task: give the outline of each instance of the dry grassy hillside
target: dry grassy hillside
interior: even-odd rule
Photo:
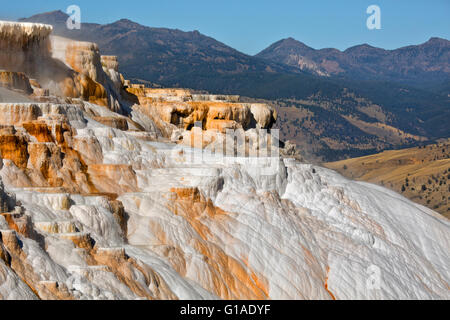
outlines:
[[[450,196],[450,139],[445,142],[416,148],[387,151],[381,153],[359,158],[354,158],[325,164],[326,167],[336,170],[348,178],[375,183],[387,187],[400,193],[412,200],[428,207],[450,218],[450,208],[449,204]]]

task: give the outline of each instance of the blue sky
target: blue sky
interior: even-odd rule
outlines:
[[[30,0],[10,1],[2,0],[0,11],[0,19],[12,20],[42,12],[60,9],[64,12],[69,5],[76,4],[82,9],[82,22],[111,23],[124,17],[147,26],[175,28],[185,31],[199,30],[203,34],[210,36],[247,54],[255,54],[272,43],[283,38],[292,37],[314,48],[334,47],[342,50],[357,44],[367,43],[374,46],[392,49],[411,44],[423,43],[433,36],[450,39],[450,0],[419,1],[415,0],[308,0],[280,0],[276,1],[230,0],[225,1],[207,0],[136,0],[132,1],[96,0],[56,0],[36,1]],[[369,16],[366,12],[367,7],[374,4],[381,8],[381,30],[367,30],[366,21]]]

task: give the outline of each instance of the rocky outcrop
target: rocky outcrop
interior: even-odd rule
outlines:
[[[11,71],[21,71],[27,74],[36,73],[39,69],[38,63],[43,59],[46,59],[49,55],[49,37],[52,31],[52,26],[43,24],[23,23],[0,21],[0,68]]]
[[[20,169],[20,179],[15,179],[16,174],[9,176],[13,185],[23,187],[27,185],[34,187],[66,187],[72,192],[91,191],[88,179],[83,170],[88,170],[84,166],[83,161],[73,146],[72,130],[66,116],[56,108],[52,110],[52,106],[47,104],[25,104],[12,106],[7,104],[0,104],[0,109],[8,110],[1,118],[3,129],[0,133],[1,144],[0,149],[2,158],[10,160],[6,167],[11,169],[15,168]],[[75,180],[79,182],[74,184]]]
[[[31,86],[30,81],[26,75],[24,73],[20,72],[16,72],[0,70],[0,86],[5,87],[9,89],[15,89],[20,91],[26,94],[32,94],[33,90]]]
[[[7,82],[7,88],[23,90],[27,94],[33,93],[26,78],[30,78],[35,79],[33,87],[39,88],[36,93],[40,96],[46,96],[50,92],[54,95],[62,96],[65,91],[64,87],[70,82],[73,86],[71,92],[75,92],[80,96],[79,89],[75,88],[75,84],[74,80],[76,76],[74,72],[68,68],[60,64],[51,57],[51,52],[50,35],[52,31],[52,26],[40,24],[9,22],[0,21],[0,69],[6,70],[3,73],[4,83]]]
[[[192,99],[192,95],[189,89],[181,89],[169,88],[165,89],[153,88],[147,88],[143,85],[130,84],[126,90],[139,98],[139,102],[144,105],[148,102],[159,101],[165,101],[180,102],[187,101]]]
[[[196,122],[200,122],[203,130],[215,130],[224,133],[226,129],[241,129],[260,128],[264,129],[271,128],[276,120],[276,110],[265,104],[254,104],[238,103],[238,96],[232,96],[206,95],[192,94],[189,90],[181,89],[154,89],[139,87],[131,87],[126,90],[139,98],[139,109],[144,113],[150,116],[154,117],[154,112],[165,122],[186,130],[190,130],[194,126]]]
[[[79,92],[83,100],[107,107],[116,112],[124,112],[121,105],[121,91],[123,86],[122,82],[123,78],[118,72],[118,61],[112,57],[101,57],[97,44],[88,42],[81,42],[53,36],[51,37],[52,55],[54,58],[63,62],[69,67],[78,73],[77,77],[74,79],[75,85],[80,84]],[[77,97],[78,92],[70,92],[71,85],[70,81],[64,89],[67,96],[73,97]]]
[[[1,157],[4,159],[8,159],[12,161],[19,168],[25,169],[27,166],[29,156],[28,149],[28,144],[26,140],[23,136],[12,134],[2,134],[0,137],[0,147]]]
[[[118,72],[117,60],[112,57],[105,57],[102,61],[97,45],[93,43],[74,41],[59,37],[51,37],[52,26],[26,23],[0,22],[0,69],[5,69],[0,78],[0,82],[9,88],[23,90],[28,94],[34,93],[31,86],[27,84],[26,77],[34,79],[35,97],[44,100],[50,95],[62,97],[77,98],[107,107],[116,112],[125,113],[125,108],[128,103],[123,99],[122,94],[127,98],[133,98],[123,90],[123,78]]]
[[[123,89],[125,84],[124,83],[125,81],[123,75],[119,73],[119,63],[117,57],[118,56],[108,56],[102,55],[101,58],[101,63],[103,70],[112,82],[114,85],[117,92],[121,92]]]
[[[0,103],[0,114],[1,112],[0,123],[1,125],[10,126],[18,125],[21,126],[25,122],[36,120],[42,115],[42,110],[37,104],[27,103],[22,104],[16,103]]]

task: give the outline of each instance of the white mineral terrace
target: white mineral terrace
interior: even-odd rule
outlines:
[[[15,168],[4,164],[0,174],[8,189],[15,193],[38,230],[46,237],[48,256],[34,241],[21,237],[27,258],[46,285],[53,281],[64,284],[76,298],[135,299],[142,297],[118,279],[104,265],[91,266],[86,262],[87,251],[73,245],[92,237],[98,247],[96,258],[127,255],[151,270],[163,287],[158,290],[142,276],[135,276],[134,283],[146,289],[148,294],[160,298],[177,297],[183,299],[216,298],[326,299],[435,298],[449,298],[449,222],[430,210],[386,189],[366,183],[350,181],[330,170],[289,160],[280,163],[279,170],[265,172],[266,160],[256,164],[240,158],[226,161],[217,156],[205,156],[201,163],[194,163],[173,150],[178,148],[174,144],[143,141],[126,132],[107,127],[84,116],[86,124],[74,138],[88,138],[100,146],[103,163],[111,165],[131,165],[137,177],[136,192],[124,192],[119,198],[128,216],[126,239],[112,214],[106,198],[58,193],[54,194],[9,187]],[[32,294],[26,288],[7,281],[0,284],[0,294],[5,297],[31,298]],[[379,286],[374,289],[366,284],[372,268],[380,271]],[[199,199],[194,195],[178,199],[172,188],[183,190],[199,189]],[[125,186],[129,182],[123,172],[116,177],[115,184]],[[45,111],[59,108],[36,104]],[[186,153],[201,151],[182,147]],[[203,202],[202,197],[212,200],[210,204]],[[84,154],[92,151],[79,149]]]
[[[187,131],[169,122],[176,105],[194,114],[185,100],[168,103],[169,121],[164,121],[149,98],[149,105],[133,105],[126,114],[127,108],[112,108],[106,103],[100,106],[96,95],[86,103],[78,94],[71,100],[51,95],[56,100],[72,103],[0,103],[0,205],[0,299],[450,299],[450,222],[435,212],[383,187],[349,180],[334,171],[292,159],[283,159],[266,146],[256,147],[258,157],[233,152],[225,155],[215,152],[225,139],[220,130],[203,130],[202,126]],[[228,97],[218,95],[195,97],[207,103],[214,101],[216,108],[209,120],[234,121],[253,120],[261,126],[248,128],[245,138],[235,141],[260,141],[257,136],[276,119],[275,111],[260,104],[243,104],[235,109],[237,117],[214,119],[221,113],[232,112],[217,101]],[[51,32],[51,26],[39,24],[0,22],[0,46],[22,49],[23,44],[33,39],[45,39]],[[98,63],[79,64],[89,74],[96,74],[117,97],[117,103],[122,100],[111,79],[116,67],[114,58],[104,57],[107,73],[103,73],[99,52],[88,51],[73,59],[63,59],[77,62],[79,57],[95,58]],[[196,138],[195,131],[203,134],[212,142],[203,148],[204,141]],[[133,88],[163,97],[167,91]],[[188,94],[182,89],[172,91],[170,100]],[[68,90],[76,86],[76,77],[68,79]],[[15,65],[8,52],[0,50],[6,60]],[[195,122],[208,121],[207,117],[198,117]]]

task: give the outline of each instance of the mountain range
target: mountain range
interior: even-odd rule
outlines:
[[[352,79],[393,81],[406,84],[419,85],[425,82],[440,83],[449,80],[450,68],[450,41],[435,37],[422,44],[403,47],[395,50],[387,50],[364,44],[355,46],[342,51],[333,48],[316,50],[292,38],[280,40],[255,56],[271,61],[282,63],[303,70],[309,70],[319,75],[347,77]]]
[[[202,88],[202,78],[218,77],[225,75],[238,75],[248,72],[259,74],[272,73],[298,73],[295,68],[278,63],[270,62],[244,54],[210,37],[204,35],[197,31],[185,32],[175,29],[145,27],[127,19],[122,19],[111,24],[103,25],[88,23],[83,23],[80,30],[69,30],[66,26],[66,22],[69,16],[60,11],[56,11],[37,15],[20,21],[29,22],[39,22],[53,25],[54,29],[53,34],[77,40],[96,42],[104,54],[113,54],[119,56],[122,70],[126,76],[160,83],[164,85],[175,85]],[[184,82],[189,78],[195,78],[195,81]]]
[[[404,84],[426,86],[425,82],[440,83],[448,83],[450,76],[450,41],[435,37],[422,44],[403,47],[395,50],[387,50],[364,44],[355,46],[343,51],[332,48],[316,50],[293,38],[289,38],[278,41],[254,56],[249,56],[197,31],[187,32],[174,29],[147,27],[126,19],[122,19],[113,23],[104,25],[92,23],[83,23],[80,30],[69,30],[66,26],[68,15],[61,11],[52,11],[19,20],[26,22],[39,22],[54,25],[54,34],[74,39],[96,42],[104,52],[120,56],[123,71],[127,74],[147,80],[157,81],[168,85],[178,81],[182,86],[186,77],[205,77],[206,73],[214,75],[237,75],[253,73],[263,76],[267,74],[289,73],[294,74],[304,71],[308,74],[324,76],[337,76],[354,80],[371,80],[392,81]],[[200,87],[201,79],[195,79],[191,85]]]

